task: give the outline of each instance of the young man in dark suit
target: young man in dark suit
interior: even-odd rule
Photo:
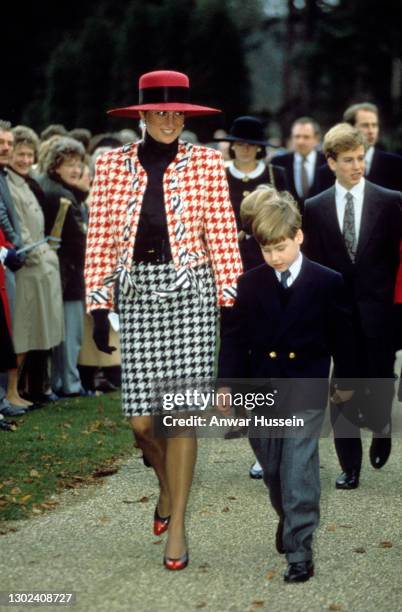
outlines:
[[[307,201],[303,221],[305,236],[304,252],[310,258],[343,274],[349,298],[353,304],[353,323],[357,346],[360,386],[352,401],[344,405],[331,405],[331,418],[334,430],[336,451],[343,471],[336,481],[336,488],[353,489],[358,486],[362,461],[361,424],[375,432],[370,450],[370,459],[373,467],[380,468],[387,462],[391,448],[391,413],[393,396],[394,360],[393,325],[393,295],[399,260],[399,244],[401,237],[401,193],[382,188],[364,180],[364,171],[366,142],[361,131],[345,123],[334,126],[324,137],[324,150],[330,168],[336,177],[336,185]]]
[[[371,182],[377,185],[390,189],[402,191],[402,156],[383,151],[376,146],[379,136],[379,114],[377,106],[371,103],[363,102],[351,106],[346,109],[343,116],[343,120],[358,129],[364,136],[368,145],[365,155],[365,177]],[[326,163],[319,169],[318,178],[318,188],[320,192],[328,188],[334,184],[335,177]]]
[[[258,392],[262,380],[277,395],[273,409],[265,407],[253,411],[249,433],[251,446],[263,468],[264,481],[268,488],[271,502],[279,518],[275,546],[280,553],[286,553],[288,568],[284,576],[286,583],[307,581],[314,573],[312,550],[313,533],[318,525],[320,488],[318,442],[328,396],[329,376],[331,355],[339,365],[339,373],[344,379],[351,376],[353,350],[350,313],[344,299],[342,275],[309,260],[299,252],[302,243],[301,216],[293,199],[289,194],[279,194],[271,189],[258,189],[247,197],[259,200],[252,228],[266,263],[247,272],[239,278],[236,302],[222,330],[218,377],[228,379],[249,377]],[[304,419],[304,427],[282,427],[276,430],[256,422],[258,417],[290,417],[297,414]],[[352,396],[352,391],[338,389],[334,395],[338,402]],[[217,407],[224,413],[230,409],[224,403]]]
[[[317,180],[319,168],[325,163],[325,158],[323,154],[317,150],[320,140],[320,129],[318,123],[310,117],[302,117],[295,120],[291,129],[291,147],[293,152],[280,155],[273,157],[272,164],[279,166],[285,169],[287,178],[288,186],[290,192],[297,202],[301,212],[303,212],[304,204],[305,199],[319,192]]]

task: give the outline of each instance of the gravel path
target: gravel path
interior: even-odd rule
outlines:
[[[188,531],[190,550],[190,566],[179,573],[168,572],[162,568],[163,541],[153,536],[151,527],[156,495],[155,482],[151,470],[144,468],[139,457],[134,456],[122,464],[119,473],[105,479],[103,486],[94,486],[64,493],[57,509],[45,515],[15,524],[19,531],[0,536],[0,563],[1,591],[76,591],[77,603],[70,609],[86,612],[112,612],[125,611],[174,612],[204,610],[215,612],[265,610],[272,612],[337,610],[359,612],[381,611],[394,612],[402,610],[401,482],[402,440],[401,436],[394,440],[392,457],[383,470],[376,471],[370,467],[368,459],[369,438],[365,440],[365,456],[360,488],[355,491],[335,491],[333,483],[339,472],[332,441],[328,439],[321,440],[322,515],[315,545],[316,576],[306,584],[286,585],[282,578],[286,561],[274,551],[274,537],[277,520],[267,501],[267,494],[262,482],[249,480],[248,469],[253,459],[246,440],[225,441],[216,439],[200,439],[198,464],[188,512]],[[26,606],[2,609],[27,610]]]

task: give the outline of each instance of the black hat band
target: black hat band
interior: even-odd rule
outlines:
[[[147,104],[170,103],[189,103],[189,89],[186,87],[164,86],[166,87],[154,87],[141,89],[139,92],[139,105]]]

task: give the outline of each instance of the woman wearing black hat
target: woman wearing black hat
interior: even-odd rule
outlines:
[[[253,191],[261,184],[268,184],[280,191],[287,189],[286,174],[282,168],[265,162],[267,142],[265,138],[263,125],[259,119],[251,116],[241,116],[234,120],[227,137],[218,140],[230,142],[229,153],[232,161],[227,165],[226,169],[231,201],[235,214],[237,226],[239,232],[240,248],[244,269],[248,270],[264,262],[259,247],[251,236],[251,228],[244,227],[241,220],[240,207],[243,198]]]
[[[232,160],[226,166],[226,171],[229,187],[230,197],[235,215],[238,232],[239,245],[243,266],[246,271],[264,263],[260,248],[252,235],[251,228],[243,221],[241,213],[241,201],[261,184],[271,185],[280,191],[287,189],[286,173],[283,168],[265,162],[267,142],[265,138],[263,125],[259,119],[251,116],[241,116],[234,120],[228,135],[224,138],[215,139],[219,141],[226,141],[230,143],[229,153]],[[225,439],[237,438],[247,434],[247,428],[232,426],[225,435]],[[251,478],[258,479],[262,478],[262,470],[257,460],[250,469],[249,473]],[[237,408],[237,417],[245,417],[242,409]]]
[[[160,494],[154,516],[154,534],[159,535],[168,529],[164,563],[167,569],[178,570],[186,567],[188,560],[184,518],[196,457],[196,440],[194,436],[155,437],[152,432],[152,415],[161,409],[153,394],[154,383],[212,377],[214,368],[217,314],[217,306],[233,306],[237,278],[241,272],[235,220],[230,202],[222,158],[215,150],[179,141],[186,116],[217,113],[216,109],[189,104],[189,80],[185,74],[168,71],[157,71],[143,75],[139,80],[140,100],[138,105],[109,111],[114,115],[142,118],[146,128],[144,140],[107,152],[97,160],[93,187],[86,262],[87,307],[94,317],[94,339],[99,349],[110,353],[108,313],[114,308],[114,285],[118,281],[121,336],[123,411],[131,420],[134,433],[147,461],[153,466],[160,485]]]

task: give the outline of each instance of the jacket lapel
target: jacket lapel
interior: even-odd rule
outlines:
[[[309,294],[313,285],[311,281],[312,279],[309,273],[310,267],[310,261],[305,257],[303,257],[302,267],[298,276],[292,285],[293,290],[290,295],[286,306],[282,308],[282,314],[279,325],[275,334],[275,340],[278,341],[285,333],[294,322],[294,321],[300,317],[300,313],[306,306],[304,305],[310,301],[310,296]],[[303,290],[299,292],[298,287],[303,282]]]
[[[356,260],[360,258],[370,239],[370,237],[376,226],[379,215],[381,211],[381,203],[379,200],[374,187],[371,183],[366,180],[365,182],[363,204],[361,222],[356,255]]]

